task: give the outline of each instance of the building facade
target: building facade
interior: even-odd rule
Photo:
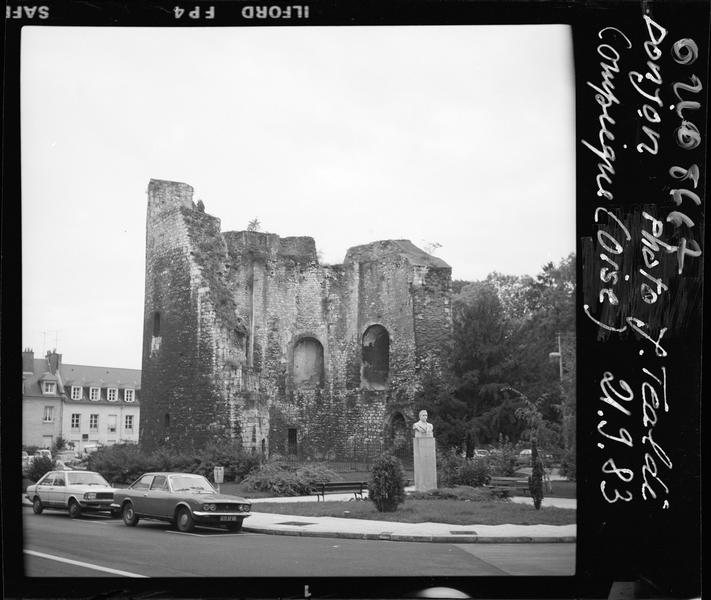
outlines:
[[[147,448],[163,445],[200,446],[212,440],[236,440],[254,453],[293,455],[317,460],[347,458],[366,447],[397,447],[410,443],[409,425],[416,417],[415,399],[425,373],[442,370],[451,342],[451,268],[443,261],[422,251],[407,240],[385,240],[351,248],[340,265],[319,265],[314,239],[307,237],[286,237],[254,231],[221,232],[219,219],[204,212],[203,203],[194,204],[192,187],[183,183],[151,180],[148,191],[145,304],[143,341],[141,441]]]
[[[23,445],[50,448],[60,437],[74,445],[75,450],[80,451],[86,446],[109,445],[117,443],[137,443],[139,431],[141,374],[140,370],[66,364],[62,364],[62,355],[48,351],[46,358],[36,359],[32,350],[24,350],[23,355]]]

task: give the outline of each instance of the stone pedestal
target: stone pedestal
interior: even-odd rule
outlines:
[[[413,440],[414,464],[414,470],[415,490],[423,492],[437,488],[436,457],[436,445],[434,437],[415,437]]]

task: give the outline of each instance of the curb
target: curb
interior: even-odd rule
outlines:
[[[276,530],[271,528],[243,526],[242,530],[246,532],[273,535],[281,535],[299,537],[316,537],[367,540],[405,542],[454,543],[485,543],[489,544],[498,543],[576,543],[576,536],[489,536],[467,535],[416,535],[398,534],[386,532],[376,533],[337,532],[333,531],[329,532],[294,530]]]

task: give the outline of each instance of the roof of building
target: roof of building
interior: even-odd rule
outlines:
[[[120,389],[131,388],[140,390],[141,370],[135,369],[116,368],[78,365],[68,364],[61,364],[60,371],[63,382],[65,386],[80,385],[87,387],[91,386],[98,387],[116,387]]]
[[[119,394],[119,400],[110,402],[103,396],[99,401],[91,401],[87,399],[75,400],[70,399],[70,386],[128,389],[140,390],[141,382],[141,371],[137,369],[118,368],[65,364],[60,365],[59,378],[50,372],[47,358],[34,358],[34,373],[23,372],[23,395],[48,398],[54,396],[60,398],[63,394],[65,401],[77,403],[87,402],[96,403],[102,403],[134,405],[138,403],[137,396],[133,402],[125,402]],[[43,394],[40,383],[44,381],[60,381],[64,388],[64,395],[58,385],[57,394]]]

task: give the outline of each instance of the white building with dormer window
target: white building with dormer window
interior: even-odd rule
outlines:
[[[62,364],[60,354],[49,351],[44,359],[35,359],[33,350],[24,350],[23,355],[23,421],[22,440],[24,446],[51,447],[59,436],[73,444],[75,450],[80,451],[86,446],[107,445],[118,443],[138,443],[140,412],[140,389],[141,371],[134,369]]]

